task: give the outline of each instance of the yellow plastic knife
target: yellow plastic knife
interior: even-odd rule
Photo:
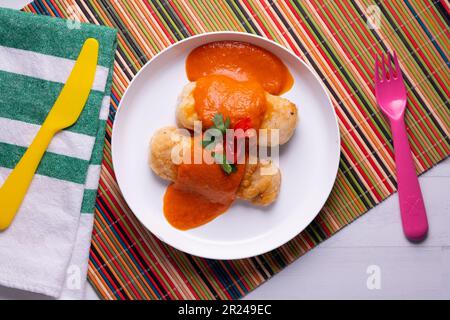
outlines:
[[[11,223],[22,202],[32,180],[36,170],[42,158],[52,139],[57,132],[74,124],[79,117],[84,107],[89,95],[94,80],[98,57],[98,51],[99,45],[97,40],[89,37],[85,42],[67,81],[56,101],[33,141],[19,162],[10,174],[0,189],[0,230],[6,229]]]

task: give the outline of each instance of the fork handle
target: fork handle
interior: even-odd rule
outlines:
[[[412,241],[421,241],[426,237],[428,229],[428,223],[422,194],[415,168],[408,139],[404,118],[400,116],[400,119],[395,119],[391,120],[391,125],[395,154],[395,158],[399,199],[403,230],[407,238]]]
[[[11,172],[3,184],[0,189],[0,230],[5,230],[11,223],[16,213],[20,207],[23,199],[31,183],[40,162],[56,131],[49,126],[44,122],[33,141],[16,166]]]

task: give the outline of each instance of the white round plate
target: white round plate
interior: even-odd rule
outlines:
[[[318,77],[308,66],[292,53],[276,43],[254,35],[232,32],[218,32],[198,35],[176,43],[163,51],[146,64],[133,80],[122,99],[115,118],[112,137],[113,166],[120,189],[130,208],[145,227],[161,240],[178,249],[193,255],[215,259],[236,259],[249,257],[268,252],[286,243],[306,228],[319,212],[330,193],[336,177],[340,153],[340,135],[335,113],[328,95]],[[257,207],[242,201],[236,201],[228,211],[206,225],[187,231],[174,229],[166,220],[163,213],[163,196],[168,184],[153,174],[147,163],[150,139],[155,131],[164,126],[175,125],[175,111],[177,96],[188,81],[185,71],[185,59],[194,48],[210,42],[224,40],[244,41],[262,47],[279,57],[288,67],[295,81],[293,88],[283,95],[298,106],[300,121],[292,139],[280,149],[280,166],[282,174],[281,192],[276,202],[267,208]]]

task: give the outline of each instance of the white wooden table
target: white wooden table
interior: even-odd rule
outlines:
[[[426,240],[420,244],[412,244],[405,239],[402,233],[397,193],[392,196],[286,268],[272,279],[248,295],[246,299],[412,299],[450,299],[450,157],[420,177],[420,181],[429,219],[430,231]],[[369,281],[379,274],[380,276],[379,290],[376,282]]]
[[[428,238],[422,244],[411,244],[404,238],[401,228],[397,194],[392,196],[382,203],[286,268],[280,273],[245,297],[245,299],[450,299],[450,158],[423,174],[420,179],[429,219],[430,231]],[[5,288],[0,286],[0,299],[11,299],[43,298],[42,296]],[[20,8],[30,1],[22,0],[0,0],[0,6]],[[96,293],[89,286],[86,299],[98,299]]]

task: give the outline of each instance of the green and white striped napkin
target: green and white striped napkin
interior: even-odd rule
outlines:
[[[84,109],[76,124],[56,135],[45,154],[19,211],[10,228],[0,233],[0,285],[36,292],[59,298],[81,298],[85,287],[90,241],[93,223],[93,215],[100,171],[105,130],[109,109],[112,74],[116,44],[116,29],[86,24],[78,24],[60,19],[41,16],[0,8],[0,186],[17,163],[33,139],[54,103],[70,73],[85,40],[91,37],[96,38],[100,44],[99,58],[93,87]]]

